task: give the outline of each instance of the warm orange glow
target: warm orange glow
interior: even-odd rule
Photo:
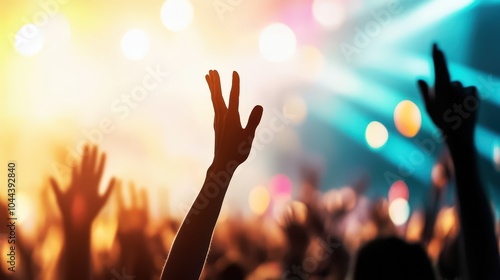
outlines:
[[[415,212],[410,218],[408,224],[406,234],[406,239],[409,241],[415,242],[419,242],[421,240],[422,232],[424,224],[424,219],[421,213],[419,212]]]
[[[413,102],[408,100],[404,100],[399,103],[395,109],[394,114],[394,120],[396,127],[401,134],[409,138],[413,137],[417,134],[420,129],[421,125],[421,114],[419,109]]]
[[[437,187],[441,188],[445,186],[447,182],[446,173],[446,171],[443,165],[441,164],[437,164],[433,167],[432,172],[432,178],[433,184]]]

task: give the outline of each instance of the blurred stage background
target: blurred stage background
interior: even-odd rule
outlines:
[[[0,85],[1,157],[4,164],[11,160],[17,161],[20,218],[25,230],[36,229],[41,209],[45,207],[39,197],[48,187],[48,175],[67,181],[69,167],[86,139],[93,139],[109,155],[104,182],[113,175],[148,189],[152,214],[158,216],[165,212],[183,215],[199,190],[213,154],[213,111],[204,76],[210,68],[220,70],[225,97],[229,93],[232,69],[238,71],[242,80],[240,109],[243,123],[256,103],[264,106],[264,117],[258,130],[252,155],[234,178],[222,214],[274,214],[283,202],[296,195],[305,170],[316,170],[321,190],[326,191],[356,184],[364,177],[368,185],[367,194],[372,197],[386,196],[396,180],[398,188],[410,191],[394,207],[393,218],[397,225],[406,222],[408,212],[423,206],[431,185],[433,168],[435,180],[439,180],[441,168],[437,166],[442,146],[434,137],[437,131],[426,114],[416,84],[417,77],[433,82],[430,56],[431,44],[435,41],[446,52],[453,78],[478,87],[483,99],[476,136],[482,174],[498,210],[500,168],[500,144],[498,119],[500,72],[499,1],[449,0],[417,1],[278,0],[274,1],[237,0],[168,0],[122,1],[68,0],[53,1],[3,0],[0,15],[0,56],[2,81]],[[0,197],[6,200],[6,192],[0,192]],[[7,172],[1,172],[3,182]]]

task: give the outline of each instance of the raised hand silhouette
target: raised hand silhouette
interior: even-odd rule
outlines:
[[[50,182],[56,197],[57,202],[62,215],[65,226],[70,226],[77,229],[90,226],[92,222],[107,201],[113,189],[115,180],[113,177],[108,184],[108,188],[103,195],[99,195],[98,191],[106,160],[106,154],[99,154],[97,146],[91,147],[87,145],[84,148],[81,164],[73,166],[71,182],[67,191],[63,192],[54,178],[50,178]]]
[[[214,159],[214,163],[226,163],[234,160],[238,165],[246,160],[250,152],[250,148],[254,138],[256,129],[262,117],[263,109],[261,106],[255,106],[250,115],[247,126],[243,129],[242,127],[238,110],[239,105],[240,83],[240,79],[237,72],[233,72],[232,81],[232,86],[228,106],[226,106],[222,93],[219,74],[216,70],[211,70],[205,77],[210,90],[215,115],[214,120],[215,140]]]
[[[114,187],[115,179],[111,179],[107,189],[103,195],[99,195],[99,187],[105,164],[106,158],[105,154],[100,154],[97,147],[86,145],[84,149],[81,163],[74,166],[72,172],[72,176],[70,184],[67,190],[63,192],[54,178],[49,179],[56,197],[56,200],[62,215],[65,241],[62,258],[62,271],[63,279],[87,280],[92,277],[91,260],[91,226],[93,221],[108,199]]]
[[[148,208],[149,206],[148,197],[145,189],[141,189],[140,194],[137,192],[135,184],[132,182],[130,183],[129,188],[131,203],[130,207],[126,207],[125,204],[122,192],[123,192],[121,183],[119,180],[116,184],[116,194],[118,210],[118,231],[122,234],[126,234],[138,232],[142,234],[149,220],[149,213]]]
[[[454,166],[460,223],[462,233],[460,242],[465,252],[461,261],[466,264],[461,279],[500,279],[500,258],[495,234],[493,214],[490,208],[490,203],[482,186],[476,161],[477,156],[474,141],[474,130],[477,119],[477,110],[479,106],[479,101],[476,89],[472,87],[464,88],[460,82],[450,82],[450,76],[443,52],[434,44],[432,53],[435,71],[435,86],[432,92],[426,83],[420,80],[418,84],[422,93],[428,113],[433,121],[447,136],[446,140]]]
[[[230,181],[237,167],[247,159],[250,152],[252,142],[254,138],[256,129],[262,116],[263,110],[261,106],[256,106],[251,113],[246,127],[242,129],[238,109],[239,103],[240,83],[238,73],[233,72],[233,82],[230,95],[229,106],[225,104],[222,93],[218,71],[210,71],[206,78],[210,91],[215,114],[214,122],[215,138],[215,150],[213,162],[208,169],[205,181],[200,192],[195,200],[180,228],[173,243],[163,270],[161,279],[198,279],[203,268],[216,222]]]
[[[135,276],[140,279],[151,279],[159,272],[155,267],[153,255],[150,249],[150,245],[146,231],[149,221],[149,206],[148,197],[145,189],[142,189],[138,192],[134,183],[132,181],[129,185],[129,189],[131,204],[128,208],[124,202],[122,186],[121,182],[117,180],[116,187],[116,194],[118,210],[118,231],[117,235],[121,250],[121,260],[120,267],[126,268],[127,273]]]
[[[479,106],[479,101],[476,88],[472,86],[464,88],[460,81],[451,82],[451,80],[444,54],[435,43],[432,51],[435,73],[435,83],[434,88],[430,88],[426,82],[422,80],[418,80],[418,85],[424,99],[427,112],[433,121],[437,126],[451,141],[460,138],[468,141],[472,137],[477,118],[477,113]]]

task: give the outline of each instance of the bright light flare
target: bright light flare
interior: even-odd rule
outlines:
[[[139,60],[145,57],[149,50],[150,46],[149,39],[146,33],[139,29],[132,29],[125,33],[122,39],[121,45],[124,55],[128,58],[132,60]]]
[[[344,22],[346,17],[346,13],[344,5],[337,0],[314,0],[312,5],[312,9],[313,15],[316,21],[322,25],[328,28],[336,29],[340,27]]]
[[[365,136],[367,142],[369,146],[375,149],[377,149],[381,147],[387,142],[388,138],[388,132],[385,126],[379,122],[375,121],[371,121],[373,122],[369,123],[366,129]]]
[[[14,38],[14,42],[15,48],[17,52],[24,56],[33,56],[40,52],[44,45],[44,36],[41,30],[33,24],[26,24],[20,28],[20,29],[16,34]]]
[[[168,29],[175,32],[181,31],[189,26],[193,18],[193,8],[191,4],[188,0],[167,0],[162,6],[160,15],[163,25]]]
[[[280,23],[273,23],[265,28],[260,35],[259,45],[262,56],[267,60],[271,62],[283,62],[290,59],[294,55],[296,48],[297,43],[295,35],[291,28],[284,24]]]
[[[410,138],[415,136],[419,131],[421,127],[421,123],[422,119],[420,110],[416,104],[409,100],[404,100],[399,103],[396,107],[394,111],[394,119],[395,125],[398,131],[403,135]]]
[[[409,217],[410,211],[410,209],[408,201],[402,198],[398,198],[396,199],[390,203],[389,208],[389,216],[395,225],[399,226],[405,224]]]

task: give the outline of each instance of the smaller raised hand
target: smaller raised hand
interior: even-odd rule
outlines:
[[[473,133],[477,118],[477,113],[479,106],[479,101],[476,88],[472,86],[464,88],[462,84],[458,81],[451,82],[451,80],[444,54],[434,43],[432,53],[434,65],[435,79],[435,84],[433,89],[429,88],[428,84],[424,80],[419,80],[418,84],[426,105],[426,109],[433,121],[449,139],[447,140],[463,139],[472,141]]]
[[[118,180],[116,194],[118,210],[118,232],[117,239],[120,245],[121,251],[121,261],[120,265],[127,268],[127,271],[141,279],[152,279],[156,271],[153,255],[150,244],[145,230],[148,224],[149,219],[148,202],[148,197],[145,189],[137,190],[135,185],[132,181],[129,185],[129,190],[131,203],[130,207],[126,207],[123,196],[122,184]]]
[[[215,149],[214,164],[227,163],[233,161],[238,165],[242,163],[248,158],[253,140],[255,135],[255,131],[262,117],[263,109],[261,106],[255,106],[251,113],[246,127],[242,128],[240,117],[238,110],[239,105],[240,85],[240,81],[238,73],[234,70],[232,80],[232,86],[229,101],[229,106],[227,106],[223,98],[222,93],[219,74],[216,70],[210,70],[208,75],[205,77],[210,90],[213,106],[215,113],[214,123],[215,137]]]
[[[69,226],[73,229],[77,229],[88,228],[108,199],[113,189],[115,180],[113,177],[108,184],[107,189],[103,195],[99,195],[99,187],[103,172],[106,160],[106,155],[99,153],[97,146],[93,146],[85,145],[81,163],[74,166],[72,170],[72,175],[71,182],[67,190],[63,192],[54,178],[50,177],[50,182],[56,197],[56,200],[62,215],[65,226]]]
[[[140,196],[138,192],[137,192],[135,184],[132,181],[129,185],[129,189],[131,201],[131,206],[126,208],[122,192],[122,187],[121,182],[117,182],[117,191],[116,195],[118,208],[119,232],[123,234],[136,233],[142,233],[142,232],[148,223],[149,218],[148,203],[148,197],[145,189],[140,189]]]

